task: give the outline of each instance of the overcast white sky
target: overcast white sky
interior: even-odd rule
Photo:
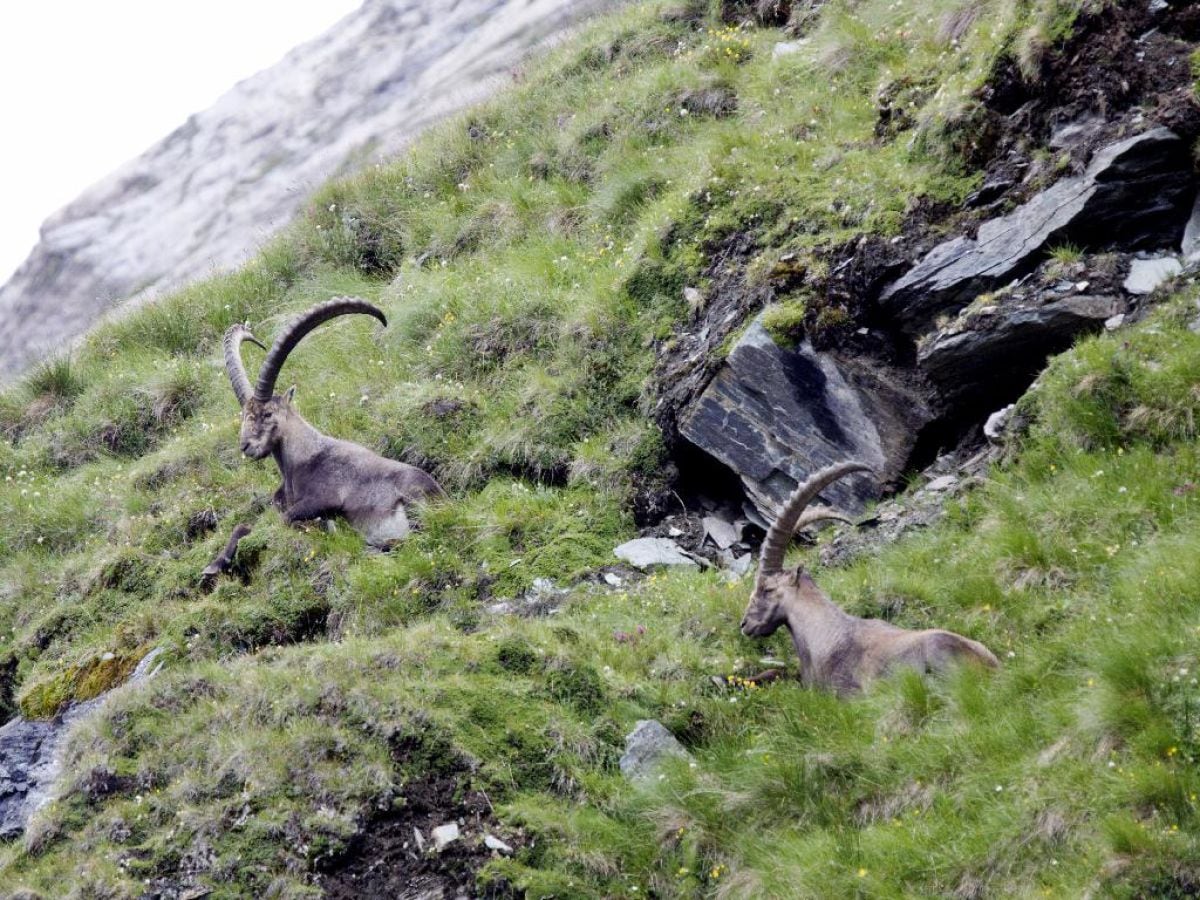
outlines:
[[[238,81],[276,62],[292,47],[317,35],[360,4],[361,0],[19,0],[0,0],[0,283],[6,281],[36,243],[39,224],[95,182],[172,131],[191,114],[206,108]]]

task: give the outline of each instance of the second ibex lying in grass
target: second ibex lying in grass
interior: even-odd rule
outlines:
[[[910,631],[881,621],[853,617],[832,602],[801,566],[783,570],[784,551],[798,528],[826,519],[846,519],[825,507],[804,511],[821,490],[850,473],[872,470],[861,462],[842,462],[817,471],[792,494],[764,539],[755,588],[741,624],[743,635],[765,638],[783,625],[790,631],[799,660],[802,682],[846,693],[856,692],[872,680],[904,666],[923,672],[937,672],[958,661],[973,661],[993,668],[999,664],[993,653],[978,642],[944,630]]]
[[[317,305],[296,319],[277,337],[264,362],[256,383],[252,389],[240,353],[241,344],[248,340],[265,349],[243,324],[230,327],[223,338],[227,373],[242,410],[240,441],[242,452],[255,460],[273,455],[284,481],[273,497],[275,504],[281,509],[288,524],[341,514],[372,545],[383,547],[406,536],[410,528],[407,509],[418,502],[445,494],[435,480],[421,469],[383,457],[358,444],[324,435],[302,418],[293,404],[295,386],[281,396],[273,393],[278,374],[287,357],[305,335],[324,322],[343,314],[360,313],[371,315],[386,325],[386,318],[377,307],[357,298],[336,298]]]

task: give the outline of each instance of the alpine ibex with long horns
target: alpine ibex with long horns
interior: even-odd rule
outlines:
[[[974,661],[989,667],[999,666],[996,657],[980,643],[945,630],[910,631],[879,620],[864,619],[847,614],[822,592],[801,565],[786,571],[783,567],[785,551],[797,529],[828,519],[848,520],[841,515],[822,506],[805,511],[813,499],[830,484],[851,473],[873,471],[866,464],[850,460],[821,469],[797,487],[770,528],[763,543],[755,588],[740,625],[743,635],[766,638],[782,626],[790,630],[804,683],[830,688],[842,694],[860,691],[868,682],[900,667],[911,667],[923,673],[940,671],[956,661]]]
[[[240,442],[242,453],[255,460],[273,455],[284,481],[272,499],[289,524],[341,514],[371,545],[383,547],[406,536],[410,529],[407,508],[426,499],[445,495],[433,477],[416,467],[383,457],[358,444],[326,436],[302,418],[294,405],[295,385],[282,395],[273,394],[280,369],[291,352],[308,333],[326,321],[342,315],[360,313],[373,316],[386,326],[386,318],[380,310],[362,299],[341,297],[319,304],[292,321],[275,340],[252,389],[241,356],[241,343],[248,341],[267,349],[242,323],[227,329],[223,341],[226,369],[242,411]]]

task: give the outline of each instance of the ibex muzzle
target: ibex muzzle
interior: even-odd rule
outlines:
[[[319,304],[292,322],[274,342],[252,389],[240,355],[242,343],[248,341],[266,349],[243,324],[231,326],[224,335],[224,353],[227,372],[243,413],[239,441],[243,453],[256,460],[273,455],[284,481],[273,497],[289,524],[341,514],[373,545],[385,546],[406,536],[410,527],[407,509],[428,498],[444,496],[443,490],[431,476],[416,467],[383,457],[357,444],[324,435],[303,419],[294,406],[295,387],[280,396],[273,393],[280,370],[291,351],[317,326],[335,317],[355,313],[371,315],[386,325],[386,318],[380,310],[362,299],[345,297]]]
[[[740,625],[744,635],[765,638],[782,626],[789,629],[799,659],[801,678],[806,684],[823,686],[845,694],[858,691],[870,681],[903,666],[926,672],[940,671],[956,661],[972,661],[991,667],[999,666],[995,656],[980,643],[944,630],[909,631],[880,621],[851,616],[831,601],[801,566],[788,570],[782,568],[786,548],[798,528],[826,519],[849,520],[825,507],[804,511],[821,490],[850,473],[873,471],[865,463],[850,461],[823,468],[797,487],[769,530],[763,544],[755,588]]]

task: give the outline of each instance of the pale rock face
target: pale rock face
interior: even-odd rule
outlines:
[[[97,184],[43,224],[40,243],[0,293],[0,377],[11,377],[36,359],[71,342],[103,314],[127,299],[146,300],[249,258],[268,236],[287,223],[311,192],[329,178],[393,156],[428,125],[483,98],[511,79],[510,72],[529,52],[560,37],[569,28],[615,0],[366,0],[363,6],[316,39],[297,48],[276,65],[236,85],[211,108],[192,117],[168,137]]]

